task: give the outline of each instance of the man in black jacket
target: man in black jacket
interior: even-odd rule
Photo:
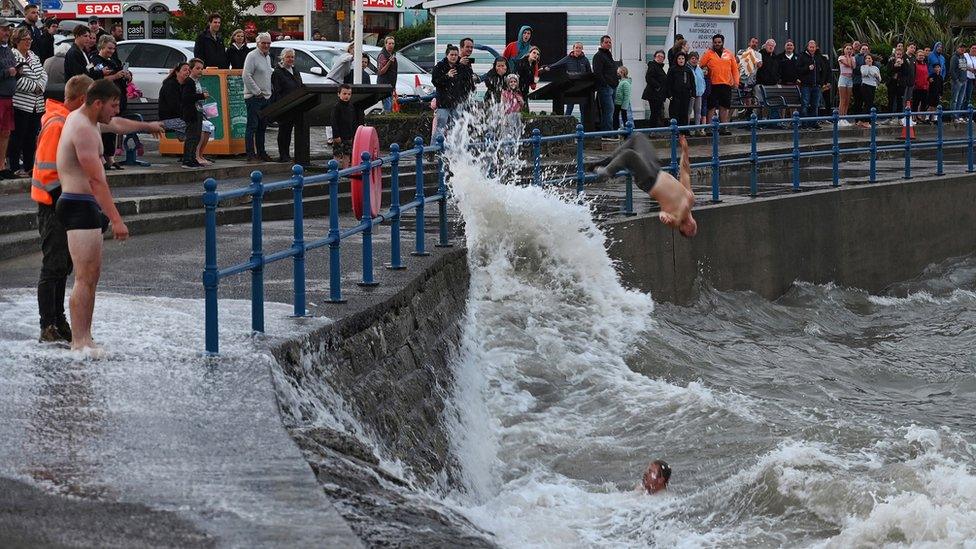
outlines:
[[[37,25],[39,17],[38,7],[33,4],[28,4],[24,9],[24,19],[19,26],[26,27],[29,31],[32,42],[30,48],[43,62],[47,57],[41,57],[40,48],[42,44],[44,32]],[[53,38],[52,40],[52,56],[53,54]]]
[[[784,47],[784,52],[777,56],[780,75],[780,83],[783,85],[799,85],[799,78],[796,65],[797,57],[793,40],[786,40]]]
[[[802,107],[801,116],[812,117],[818,116],[820,101],[823,91],[829,84],[829,79],[831,75],[831,71],[828,60],[819,52],[816,41],[810,40],[807,44],[806,50],[799,55],[797,61],[797,70],[801,85],[801,99]],[[806,128],[816,128],[820,125],[814,122],[804,123]]]
[[[59,23],[57,19],[52,18],[45,21],[43,25],[40,39],[33,42],[31,48],[38,56],[42,63],[49,58],[54,56],[55,38],[59,29]]]
[[[66,81],[72,77],[81,74],[85,74],[93,68],[89,58],[90,56],[89,51],[92,47],[94,41],[90,29],[85,25],[78,25],[73,29],[74,43],[65,55],[64,62],[64,76]]]
[[[445,135],[449,124],[454,117],[456,110],[467,98],[468,83],[464,81],[463,73],[458,68],[460,55],[458,47],[449,43],[446,51],[446,55],[434,68],[432,72],[432,82],[437,92],[437,108],[436,113],[437,131],[438,135]]]
[[[223,69],[228,67],[226,53],[226,49],[220,32],[221,22],[220,14],[212,13],[208,19],[208,27],[197,37],[194,47],[194,57],[203,60],[205,67],[214,67]]]
[[[592,67],[597,81],[597,102],[600,108],[600,128],[603,132],[612,130],[612,115],[614,111],[614,96],[619,80],[617,73],[618,64],[613,58],[611,53],[612,41],[611,36],[605,35],[601,37],[600,48],[593,57]]]

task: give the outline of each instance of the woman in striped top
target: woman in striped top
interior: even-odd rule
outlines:
[[[37,135],[40,129],[40,122],[44,109],[44,92],[47,82],[47,75],[38,56],[30,50],[32,39],[29,29],[21,27],[12,32],[12,52],[16,61],[17,73],[16,91],[13,98],[15,127],[8,151],[8,167],[19,177],[28,177],[33,169]]]

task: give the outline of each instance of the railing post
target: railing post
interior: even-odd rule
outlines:
[[[416,188],[415,199],[418,203],[415,209],[415,250],[411,255],[418,256],[426,256],[430,254],[425,251],[425,204],[423,146],[423,139],[418,136],[414,141],[417,152],[416,157],[416,169],[415,178]]]
[[[306,316],[306,271],[304,234],[303,189],[304,182],[302,166],[295,164],[293,168],[293,199],[294,203],[293,210],[294,223],[293,238],[293,248],[295,252],[293,259],[294,317]]]
[[[800,184],[800,117],[799,113],[794,112],[792,118],[793,141],[792,160],[792,191],[797,192],[801,191]]]
[[[577,173],[577,185],[576,194],[578,196],[584,192],[585,176],[584,145],[585,134],[584,127],[581,123],[576,126],[576,151]]]
[[[974,172],[974,118],[974,109],[971,103],[967,109],[967,140],[968,144],[967,149],[967,172],[970,173]]]
[[[936,149],[937,155],[937,168],[936,175],[940,176],[944,175],[943,166],[943,147],[944,143],[943,128],[943,109],[941,105],[939,105],[936,110],[937,122],[937,145]]]
[[[452,247],[449,241],[447,206],[447,197],[448,193],[446,185],[446,174],[444,166],[444,151],[445,149],[443,136],[439,136],[437,140],[438,154],[438,193],[440,197],[438,204],[439,240],[435,247]]]
[[[751,142],[750,155],[751,170],[750,177],[750,196],[754,198],[758,195],[758,162],[757,139],[758,117],[754,111],[750,117],[750,144]]]
[[[330,292],[328,302],[333,303],[344,303],[341,294],[341,264],[339,220],[338,190],[339,182],[339,177],[338,173],[339,165],[335,159],[328,162],[329,192],[329,210],[330,268]]]
[[[870,113],[870,158],[869,181],[871,183],[876,183],[877,173],[876,167],[877,165],[877,109],[873,106]]]
[[[719,191],[720,179],[719,138],[720,132],[720,124],[718,116],[714,116],[712,120],[712,171],[711,175],[712,197],[712,203],[720,203],[720,193]]]
[[[216,210],[218,203],[218,197],[216,192],[217,182],[212,178],[207,178],[204,183],[204,191],[203,201],[205,209],[205,264],[202,279],[205,292],[205,349],[207,354],[216,355],[219,350],[218,309],[218,291],[219,281],[217,261]]]
[[[904,111],[905,123],[904,130],[904,136],[905,140],[904,145],[905,153],[904,151],[905,163],[903,179],[911,179],[911,135],[912,131],[911,122],[911,116],[912,112],[910,107],[906,107]]]
[[[673,118],[671,120],[671,175],[677,178],[678,176],[678,121]]]
[[[531,136],[533,151],[533,177],[532,184],[536,186],[541,185],[541,132],[539,128],[533,128]]]
[[[362,278],[358,285],[362,287],[371,287],[379,285],[374,281],[373,272],[372,233],[373,221],[370,184],[371,170],[370,164],[372,159],[370,153],[365,151],[361,154],[362,216],[361,223],[366,223],[362,235]]]
[[[635,215],[633,205],[633,176],[628,170],[625,180],[625,194],[624,201],[621,213],[628,216],[632,216]],[[628,120],[624,127],[625,139],[629,138],[633,132],[633,122]]]
[[[252,249],[251,260],[254,265],[251,269],[252,277],[252,331],[264,333],[264,283],[263,270],[264,266],[263,243],[263,214],[262,205],[264,191],[262,181],[263,174],[259,171],[253,171],[251,175],[252,185]]]
[[[400,201],[399,169],[400,151],[399,144],[393,143],[391,146],[391,205],[390,209],[392,218],[391,223],[391,262],[385,267],[390,270],[401,270],[407,268],[402,265],[401,252],[401,224]]]
[[[832,187],[839,187],[839,160],[840,154],[839,131],[839,111],[835,108],[832,113]]]

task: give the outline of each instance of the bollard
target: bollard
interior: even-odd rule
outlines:
[[[832,187],[839,187],[839,159],[840,155],[839,142],[839,111],[834,108],[832,115]]]
[[[362,279],[357,285],[363,287],[373,287],[379,284],[374,281],[373,272],[372,249],[372,222],[370,182],[371,174],[370,164],[372,155],[365,151],[361,154],[362,186],[363,197],[362,199],[363,211],[361,222],[365,224],[362,234]]]
[[[714,116],[712,120],[712,172],[711,176],[712,194],[712,203],[721,203],[719,189],[720,166],[719,151],[719,140],[720,124],[718,116]]]
[[[440,135],[437,140],[437,146],[439,147],[438,162],[438,193],[440,197],[438,204],[439,242],[434,247],[452,247],[449,241],[447,213],[447,200],[446,173],[444,167],[444,139]]]
[[[911,122],[911,116],[912,112],[910,107],[906,107],[904,111],[905,121],[904,133],[905,139],[904,150],[905,148],[904,159],[905,165],[903,179],[911,179],[911,135],[912,131]]]
[[[203,201],[205,209],[205,265],[202,277],[205,291],[205,344],[206,354],[215,355],[219,352],[218,312],[218,293],[219,279],[217,261],[216,210],[218,203],[218,197],[216,191],[217,183],[212,177],[204,181],[204,190]]]
[[[252,331],[264,333],[264,287],[263,272],[264,260],[262,238],[262,212],[263,192],[262,173],[254,170],[251,175],[252,185],[252,247],[251,262],[255,265],[251,268],[252,278]]]
[[[346,302],[341,297],[341,265],[339,221],[338,189],[339,181],[338,171],[339,167],[338,161],[330,160],[328,164],[329,190],[329,215],[330,263],[330,292],[328,302],[333,303],[342,303]]]
[[[750,177],[750,197],[755,198],[758,193],[758,163],[757,140],[758,116],[753,112],[750,117],[751,148],[750,153],[751,170]]]
[[[877,108],[872,107],[870,114],[870,158],[869,181],[871,183],[876,183],[877,149]]]
[[[430,254],[425,251],[425,218],[424,216],[425,208],[423,150],[423,139],[418,136],[414,141],[417,152],[416,157],[416,171],[415,178],[416,188],[415,199],[418,203],[415,209],[416,218],[415,229],[415,250],[411,255],[418,256],[426,256]]]
[[[678,127],[676,119],[671,119],[670,124],[670,169],[671,173],[675,178],[679,178],[678,157]]]
[[[800,136],[800,114],[794,111],[792,119],[793,136],[792,167],[792,188],[793,192],[800,192],[800,150],[799,146]]]
[[[533,151],[533,178],[532,183],[535,187],[541,185],[541,133],[539,128],[533,128],[531,136]]]
[[[584,153],[584,144],[585,134],[584,127],[581,123],[576,126],[576,151],[577,173],[577,185],[576,194],[578,196],[584,192],[585,176]]]
[[[937,166],[936,175],[940,176],[944,175],[943,166],[943,146],[944,142],[943,129],[943,110],[941,105],[939,105],[936,110],[937,120],[937,145],[936,149],[937,157]]]
[[[398,143],[391,144],[391,205],[390,209],[391,215],[391,262],[385,266],[389,270],[402,270],[406,268],[402,263],[401,254],[401,226],[400,203],[399,168],[400,148]]]
[[[971,174],[974,170],[974,133],[973,129],[974,123],[973,117],[974,113],[973,105],[969,105],[967,111],[967,139],[968,143],[967,150],[967,172]]]
[[[303,206],[303,188],[304,182],[302,166],[295,164],[293,168],[293,198],[294,202],[293,211],[294,224],[293,235],[293,248],[295,252],[293,259],[294,317],[306,316],[306,273],[304,231],[303,224],[304,219]]]

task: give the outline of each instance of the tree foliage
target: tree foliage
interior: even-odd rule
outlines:
[[[434,36],[434,20],[431,18],[428,19],[410,27],[404,27],[399,29],[392,34],[396,40],[397,47],[402,47],[422,39]]]
[[[210,13],[220,13],[222,24],[220,29],[227,40],[233,29],[244,28],[246,23],[250,22],[255,24],[259,31],[269,30],[272,23],[267,18],[248,15],[247,11],[258,6],[262,0],[179,0],[179,5],[182,15],[171,19],[171,24],[177,37],[181,39],[193,40],[206,28]]]
[[[929,16],[927,10],[919,4],[917,0],[834,0],[834,41],[838,46],[849,40],[854,34],[855,26],[865,27],[869,21],[879,28],[885,31],[896,29],[903,29],[908,25],[924,20]]]

